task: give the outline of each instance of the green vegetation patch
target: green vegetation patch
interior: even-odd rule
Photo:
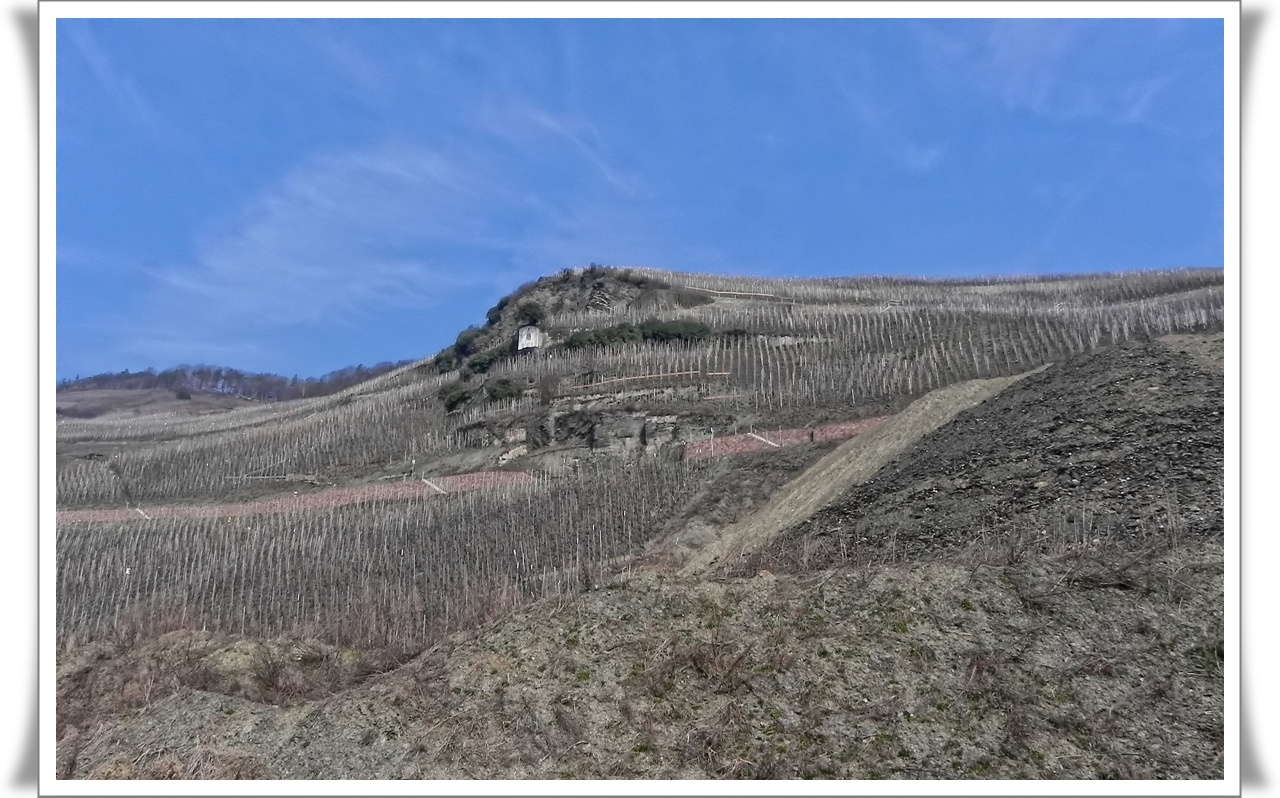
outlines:
[[[459,381],[448,383],[440,388],[437,395],[444,405],[447,412],[451,412],[466,404],[472,398],[472,391]]]
[[[480,328],[469,327],[457,336],[454,346],[455,351],[462,357],[468,357],[474,354],[478,351],[479,339],[483,332]]]
[[[466,367],[471,374],[479,374],[487,372],[490,368],[509,354],[509,348],[505,346],[499,346],[484,351],[467,360]]]
[[[498,401],[507,400],[519,397],[523,391],[521,386],[509,378],[490,379],[485,385],[485,393],[490,401]]]
[[[594,330],[579,331],[571,335],[562,346],[567,349],[594,348],[626,343],[651,342],[694,342],[702,340],[712,335],[710,328],[698,322],[686,321],[662,321],[655,319],[649,319],[639,325],[634,325],[626,322],[610,327]]]
[[[547,313],[544,307],[536,301],[527,301],[521,303],[518,307],[516,313],[516,319],[519,325],[539,324],[545,320]]]

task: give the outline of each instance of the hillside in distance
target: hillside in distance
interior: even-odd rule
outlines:
[[[451,777],[1222,778],[1222,270],[1191,270],[1018,280],[762,279],[590,266],[523,285],[443,351],[332,395],[185,417],[164,415],[58,420],[58,763],[64,778],[446,778]],[[538,346],[518,351],[519,330],[534,327]]]
[[[139,372],[104,373],[88,377],[63,380],[57,386],[57,415],[75,418],[95,418],[108,415],[133,414],[200,414],[239,407],[238,400],[275,401],[328,395],[405,365],[412,361],[396,363],[387,361],[368,368],[362,365],[335,370],[319,378],[291,378],[276,374],[248,373],[232,368],[212,366],[180,366],[159,371],[152,368]]]

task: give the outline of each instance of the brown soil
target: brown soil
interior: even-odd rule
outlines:
[[[347,487],[246,502],[211,505],[180,505],[125,509],[61,511],[57,512],[57,523],[102,523],[167,518],[189,518],[232,517],[303,510],[380,501],[398,501],[450,493],[492,489],[505,486],[531,484],[535,479],[528,473],[512,471],[497,472],[478,472],[448,476],[436,476],[426,480],[378,485]]]
[[[57,513],[57,523],[113,523],[164,518],[236,517],[330,507],[369,502],[409,500],[447,493],[466,492],[533,483],[534,477],[525,471],[481,471],[423,478],[405,476],[401,482],[305,490],[248,501],[213,504],[175,505],[108,509],[62,510]],[[810,445],[822,445],[847,439],[877,427],[890,417],[885,416],[808,428],[768,430],[758,437],[748,434],[724,436],[713,441],[693,441],[684,446],[684,459],[694,460],[740,455],[751,452],[774,452],[782,448]],[[283,481],[315,486],[315,476],[291,475]]]
[[[1224,333],[1215,334],[1172,334],[1159,338],[1158,342],[1191,358],[1193,362],[1203,370],[1220,375],[1224,373]]]
[[[825,443],[844,440],[873,429],[888,420],[889,416],[882,416],[862,420],[797,429],[762,429],[758,432],[723,436],[702,441],[694,441],[684,445],[683,459],[693,460],[732,455],[748,452],[756,452],[808,443]]]

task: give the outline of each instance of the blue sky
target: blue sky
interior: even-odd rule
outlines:
[[[1001,275],[1224,265],[1222,20],[61,20],[57,24],[57,377],[198,362],[311,377],[347,365],[430,356],[521,282],[588,262],[761,275]]]

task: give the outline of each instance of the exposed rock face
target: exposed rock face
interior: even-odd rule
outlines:
[[[498,464],[502,465],[516,458],[528,454],[528,447],[524,445],[519,445],[503,452],[498,459]]]
[[[628,457],[661,454],[677,444],[706,435],[695,422],[672,414],[657,415],[619,410],[592,410],[580,405],[577,409],[544,413],[523,428],[506,436],[506,443],[523,443],[526,453],[551,446],[580,446],[597,455]]]

